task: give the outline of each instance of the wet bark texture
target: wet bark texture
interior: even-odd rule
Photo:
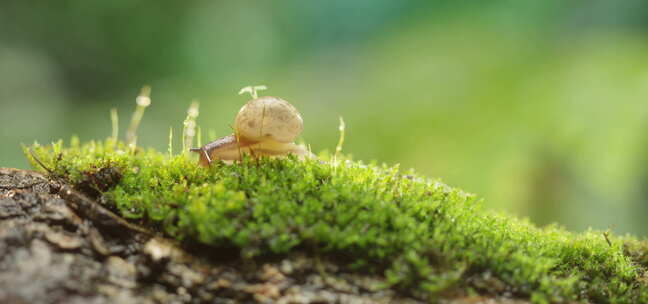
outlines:
[[[253,261],[240,258],[235,250],[211,248],[198,246],[182,246],[123,220],[91,199],[67,185],[50,180],[36,172],[13,169],[0,168],[0,303],[419,303],[423,301],[400,294],[393,290],[378,288],[383,281],[381,276],[343,272],[336,263],[301,253],[259,261]],[[448,303],[492,303],[493,299],[473,298],[455,298]]]

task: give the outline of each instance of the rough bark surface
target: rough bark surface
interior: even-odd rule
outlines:
[[[400,294],[393,290],[378,288],[383,281],[381,276],[343,272],[336,263],[301,253],[262,261],[241,259],[234,250],[189,246],[180,246],[173,241],[126,222],[91,199],[64,184],[50,180],[36,172],[14,169],[0,168],[0,303],[421,303],[422,301]],[[462,297],[440,302],[453,303],[523,303],[511,300],[497,300],[478,297]]]

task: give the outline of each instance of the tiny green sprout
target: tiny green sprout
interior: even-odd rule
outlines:
[[[188,153],[190,148],[192,147],[194,137],[196,136],[196,119],[199,114],[199,103],[194,100],[187,111],[187,116],[183,124],[183,148],[182,153]]]
[[[343,146],[345,137],[345,132],[346,126],[345,128],[345,123],[342,117],[340,115],[339,120],[339,127],[340,135],[338,143],[336,147],[334,158],[333,162],[334,166],[337,166],[337,161],[342,151]]]
[[[241,95],[245,93],[249,93],[252,97],[253,99],[257,99],[258,98],[257,91],[266,90],[267,90],[267,86],[263,85],[259,85],[255,86],[247,86],[241,89],[238,94]]]
[[[150,86],[145,86],[141,89],[140,93],[136,99],[136,109],[133,113],[129,127],[127,131],[126,138],[126,142],[128,146],[132,149],[134,149],[137,141],[137,137],[136,133],[143,116],[145,109],[151,104],[151,100],[150,96],[151,90]]]
[[[169,158],[172,158],[173,156],[173,127],[170,127],[169,130],[168,146],[168,150]]]
[[[200,126],[197,126],[197,144],[198,146],[202,146],[202,130]]]
[[[112,108],[110,111],[111,118],[112,130],[111,138],[112,138],[114,142],[117,142],[118,138],[119,130],[119,126],[118,113],[116,108]]]

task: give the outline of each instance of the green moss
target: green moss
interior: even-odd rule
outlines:
[[[152,150],[129,150],[124,143],[110,141],[81,143],[74,139],[67,148],[61,141],[48,147],[34,146],[35,155],[56,175],[78,185],[90,181],[108,204],[123,216],[178,239],[195,241],[213,246],[238,248],[245,257],[281,254],[298,249],[339,257],[352,269],[383,272],[388,285],[408,290],[431,299],[438,295],[465,291],[472,293],[528,298],[537,303],[576,301],[623,303],[648,303],[648,287],[643,276],[646,269],[646,246],[631,238],[610,237],[609,245],[601,232],[591,231],[576,235],[556,226],[541,229],[524,220],[485,210],[474,196],[435,180],[426,179],[411,172],[403,173],[396,167],[370,165],[347,160],[336,167],[318,160],[276,159],[245,160],[235,165],[216,164],[209,168],[198,167],[195,160],[184,155],[172,156]],[[107,168],[116,169],[121,177],[115,185],[103,185],[99,173]]]

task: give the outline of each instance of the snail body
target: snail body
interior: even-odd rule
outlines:
[[[244,154],[249,154],[255,157],[262,156],[270,156],[274,157],[294,154],[300,157],[309,157],[313,155],[302,146],[293,143],[303,129],[303,120],[296,108],[286,101],[276,97],[265,96],[251,100],[242,107],[236,116],[234,125],[235,133],[213,141],[200,148],[191,149],[191,151],[199,153],[200,157],[199,163],[204,166],[209,166],[213,160],[234,161],[240,160]]]

